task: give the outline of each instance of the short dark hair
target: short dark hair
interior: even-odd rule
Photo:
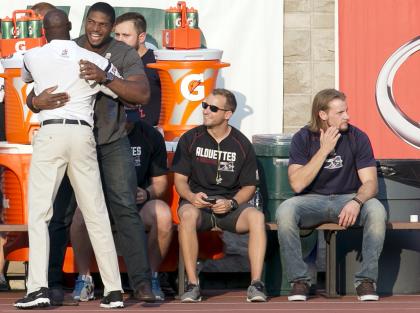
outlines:
[[[139,13],[135,12],[127,12],[117,17],[115,24],[117,25],[124,22],[129,21],[133,22],[133,23],[138,35],[139,34],[143,32],[146,32],[147,28],[147,24],[145,19],[143,15]]]
[[[103,2],[98,2],[94,4],[88,9],[87,16],[89,16],[92,12],[96,12],[98,11],[106,15],[110,18],[111,24],[114,24],[115,22],[115,11],[113,7],[107,3]]]
[[[222,88],[217,88],[210,92],[214,95],[220,95],[225,97],[226,101],[226,106],[225,108],[233,112],[235,112],[235,111],[237,107],[237,102],[234,94],[230,91],[226,89]]]

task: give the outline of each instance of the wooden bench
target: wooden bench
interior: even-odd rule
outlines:
[[[336,235],[338,231],[342,231],[348,229],[333,223],[326,223],[318,226],[312,229],[324,231],[324,235],[326,242],[327,246],[326,251],[326,279],[325,296],[331,298],[338,297],[336,289]],[[386,226],[388,230],[420,230],[420,222],[388,222]],[[277,224],[273,223],[266,223],[267,230],[277,231]],[[353,228],[361,228],[361,226],[356,226]]]
[[[0,224],[0,232],[27,232],[28,230],[28,226],[25,224]]]

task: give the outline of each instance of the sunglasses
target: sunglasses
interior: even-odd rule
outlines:
[[[215,113],[219,111],[219,110],[224,111],[229,111],[231,110],[222,109],[214,105],[211,105],[205,102],[202,102],[202,107],[204,110],[208,108],[209,107],[211,112]]]

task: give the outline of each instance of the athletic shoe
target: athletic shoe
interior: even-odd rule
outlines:
[[[77,279],[75,284],[75,288],[73,292],[73,298],[76,300],[84,302],[95,299],[94,294],[94,285],[93,281],[92,276],[88,275],[79,275]]]
[[[248,288],[247,293],[247,302],[266,302],[267,300],[264,283],[258,280],[256,280],[251,282],[251,284]]]
[[[289,294],[288,299],[290,301],[306,301],[308,297],[310,285],[305,281],[295,281],[292,285],[292,289]]]
[[[364,279],[366,280],[361,281],[359,285],[356,287],[357,297],[358,295],[358,300],[363,301],[378,301],[379,297],[376,292],[376,287],[374,281],[369,279]]]
[[[25,296],[24,298],[17,300],[14,304],[14,306],[20,309],[29,309],[47,307],[50,305],[50,301],[48,293],[48,288],[44,287],[43,287],[38,290],[30,293]]]
[[[101,300],[100,307],[105,308],[112,309],[119,308],[123,308],[124,306],[122,294],[120,290],[116,290],[118,291],[112,291]]]
[[[159,276],[157,272],[152,274],[151,284],[152,286],[152,291],[155,296],[156,300],[160,301],[164,301],[165,297],[165,296],[162,290],[161,291]]]
[[[202,298],[201,299],[200,289],[199,285],[193,284],[188,284],[185,292],[181,297],[181,302],[187,303],[194,302],[200,302]]]
[[[137,287],[134,291],[133,294],[134,298],[138,300],[147,302],[152,303],[156,301],[156,298],[152,290],[152,286],[150,281],[142,281]]]
[[[65,294],[63,289],[60,287],[51,287],[53,288],[49,288],[49,293],[50,305],[53,306],[77,306],[79,305],[79,301],[74,299],[70,294]]]

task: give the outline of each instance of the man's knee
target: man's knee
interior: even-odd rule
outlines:
[[[198,209],[192,205],[188,204],[180,207],[178,211],[179,220],[181,225],[187,223],[196,223],[200,215],[199,213],[199,209]]]
[[[265,222],[265,218],[263,213],[255,208],[251,208],[249,209],[248,218],[248,222],[251,229],[253,226],[260,227],[262,226],[264,229]]]
[[[162,232],[170,232],[172,229],[172,223],[173,225],[171,210],[170,208],[164,201],[158,200],[156,206],[156,212],[155,210],[157,224],[158,226],[158,230]]]
[[[276,216],[275,214],[277,224],[280,225],[284,225],[291,224],[295,223],[296,219],[295,214],[296,216],[296,208],[293,197],[281,203],[278,207],[276,211]]]
[[[385,233],[387,218],[387,214],[386,210],[380,201],[374,198],[372,198],[365,203],[362,208],[362,218],[364,221],[364,226],[369,228],[371,231],[375,231],[379,234]]]

